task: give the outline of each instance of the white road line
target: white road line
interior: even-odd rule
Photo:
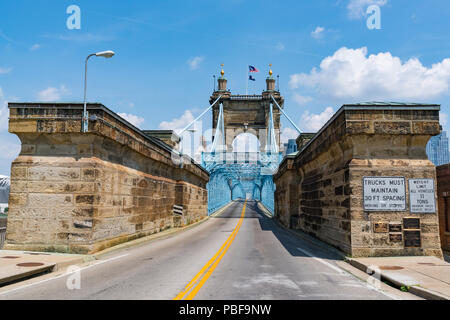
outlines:
[[[347,274],[347,273],[338,267],[324,260],[313,255],[313,254],[306,250],[304,249],[298,248],[296,249],[307,255],[311,257],[317,261],[322,263],[322,264],[326,265],[336,271],[341,274]]]
[[[101,260],[91,265],[86,266],[75,271],[67,273],[62,274],[58,276],[46,279],[36,282],[32,283],[6,291],[2,292],[0,292],[0,296],[3,295],[19,290],[30,287],[36,285],[44,283],[49,281],[54,280],[68,276],[76,272],[80,272],[89,268],[108,262],[119,259],[123,257],[127,256],[130,254],[126,254],[104,260]]]

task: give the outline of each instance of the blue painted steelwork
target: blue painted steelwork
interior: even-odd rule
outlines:
[[[220,107],[217,125],[212,146],[210,153],[202,153],[202,164],[210,173],[210,181],[207,185],[208,195],[208,213],[210,214],[233,200],[245,198],[250,199],[255,199],[261,201],[270,211],[274,212],[274,196],[275,186],[273,182],[273,175],[278,169],[279,164],[282,159],[282,155],[279,151],[276,138],[273,121],[273,107],[270,103],[270,112],[269,125],[267,134],[268,140],[266,145],[265,152],[226,152],[223,117],[223,107],[221,103]]]

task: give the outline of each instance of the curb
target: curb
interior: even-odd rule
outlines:
[[[232,204],[237,203],[234,201],[232,201],[220,208],[215,211],[210,215],[207,217],[215,217],[219,215],[224,211],[229,208]]]
[[[201,220],[184,227],[178,228],[172,228],[153,234],[137,239],[119,244],[115,246],[107,248],[98,252],[86,256],[92,259],[87,261],[98,260],[101,256],[123,249],[143,244],[150,243],[154,241],[166,238],[188,230],[197,226],[209,220],[209,216],[206,216]]]
[[[30,270],[23,270],[23,272],[11,274],[0,279],[0,288],[10,284],[19,282],[45,274],[50,273],[61,272],[73,265],[79,265],[94,260],[93,258],[86,255],[56,253],[45,253],[46,256],[64,256],[67,258],[63,261],[44,261],[37,258],[33,258],[32,255],[35,257],[43,254],[43,252],[26,251],[4,250],[0,250],[1,253],[7,255],[16,255],[20,253],[22,258],[28,258],[27,254],[29,254],[29,260],[22,261],[22,263],[30,262],[31,261],[44,264],[41,267]]]
[[[382,281],[384,280],[393,284],[397,288],[405,286],[410,288],[408,292],[424,299],[429,300],[449,300],[450,297],[440,294],[428,289],[423,288],[419,286],[409,286],[381,272],[380,275]],[[351,258],[346,257],[344,261],[363,272],[367,273],[367,266],[362,263],[355,260]]]
[[[149,243],[153,241],[161,239],[177,234],[181,232],[186,231],[207,221],[209,218],[214,217],[220,214],[235,202],[233,200],[227,204],[210,215],[205,217],[201,220],[184,227],[178,228],[173,228],[160,232],[137,239],[120,244],[117,245],[92,254],[87,256],[92,258],[90,260],[98,260],[102,256],[113,252],[118,250],[127,248],[143,244]]]

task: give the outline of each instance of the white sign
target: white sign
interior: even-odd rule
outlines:
[[[404,177],[363,177],[363,206],[365,211],[406,211],[406,183]]]
[[[409,179],[410,208],[410,211],[414,213],[435,213],[436,211],[435,199],[434,180],[432,179]]]

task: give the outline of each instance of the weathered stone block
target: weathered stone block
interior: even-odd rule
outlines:
[[[411,178],[427,178],[436,179],[433,165],[428,160],[424,149],[430,137],[438,133],[438,111],[435,105],[425,106],[402,106],[402,110],[396,110],[396,106],[367,106],[351,105],[348,111],[344,105],[339,114],[321,130],[297,156],[289,159],[294,164],[289,166],[289,161],[283,161],[274,179],[276,186],[275,199],[276,217],[287,226],[293,215],[296,223],[291,223],[291,227],[297,228],[351,254],[355,257],[368,256],[403,255],[422,255],[426,252],[440,256],[437,233],[436,214],[412,214],[409,210],[409,196],[406,189],[406,211],[382,212],[363,211],[364,197],[362,183],[364,177],[386,176]],[[403,241],[391,241],[391,235],[388,228],[389,224],[401,222],[403,218],[412,215],[419,217],[422,221],[422,242],[420,248],[405,248]],[[290,181],[300,179],[295,199],[290,198]],[[382,220],[386,226],[385,231],[381,233],[374,232],[373,225]]]
[[[156,144],[135,128],[123,122],[104,106],[96,105],[89,113],[106,120],[109,126],[100,121],[90,121],[88,134],[80,134],[80,121],[69,120],[74,118],[81,118],[82,105],[44,104],[31,106],[15,103],[10,105],[11,114],[15,117],[10,123],[10,131],[18,135],[22,142],[22,152],[13,163],[11,173],[12,188],[7,242],[5,248],[29,250],[45,250],[84,253],[92,252],[173,226],[173,206],[177,196],[186,205],[185,220],[190,223],[207,214],[207,201],[205,185],[208,180],[208,173],[196,165],[187,163],[183,169],[171,162],[171,148]],[[37,115],[41,118],[53,114],[68,120],[30,120]],[[176,192],[174,188],[181,176],[185,182],[185,189]]]

